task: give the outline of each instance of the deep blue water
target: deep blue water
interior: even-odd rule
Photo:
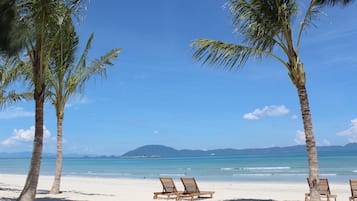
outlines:
[[[111,177],[144,178],[172,177],[177,178],[185,176],[193,176],[205,180],[211,180],[266,181],[282,180],[291,181],[304,181],[308,175],[307,160],[306,154],[300,154],[282,153],[280,154],[252,154],[228,156],[185,157],[173,158],[65,158],[63,162],[63,175],[77,176]],[[331,180],[340,181],[346,181],[351,178],[357,179],[357,154],[352,152],[323,152],[319,154],[319,168],[321,177],[326,177]],[[0,173],[11,174],[27,174],[30,159],[0,159]],[[53,175],[55,167],[55,159],[45,159],[42,160],[41,175]]]

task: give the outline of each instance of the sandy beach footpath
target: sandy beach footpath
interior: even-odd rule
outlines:
[[[138,201],[149,201],[153,200],[153,192],[157,191],[161,191],[162,187],[159,180],[147,179],[100,178],[90,177],[74,177],[66,176],[62,177],[62,193],[57,195],[52,195],[48,193],[53,181],[53,176],[40,176],[39,184],[38,188],[37,201],[119,201],[123,200]],[[213,201],[234,201],[261,200],[304,200],[304,195],[308,190],[306,182],[251,182],[229,181],[203,181],[197,180],[198,184],[201,190],[211,190],[216,192],[213,199],[206,199]],[[0,174],[0,201],[15,201],[17,197],[20,193],[24,184],[26,177],[25,175],[16,175]],[[348,200],[350,193],[348,181],[344,183],[330,183],[331,192],[338,195],[337,200]],[[180,190],[184,188],[179,180],[175,180],[176,187]]]

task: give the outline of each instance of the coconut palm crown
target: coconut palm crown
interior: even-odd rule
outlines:
[[[299,5],[295,0],[229,0],[226,5],[229,9],[236,32],[242,39],[239,44],[228,43],[216,40],[211,40],[202,38],[194,41],[191,46],[194,50],[193,57],[197,60],[208,64],[220,66],[230,69],[238,68],[244,65],[249,58],[256,58],[261,59],[265,57],[271,57],[277,60],[287,69],[289,77],[296,88],[298,93],[305,134],[306,146],[308,154],[309,176],[311,200],[320,200],[318,189],[319,177],[317,154],[316,145],[313,129],[310,110],[306,88],[306,77],[303,64],[299,55],[299,48],[303,30],[313,24],[313,20],[317,17],[321,8],[316,0],[312,0],[308,6],[302,19],[298,31],[293,38],[293,32],[294,20],[298,19]]]

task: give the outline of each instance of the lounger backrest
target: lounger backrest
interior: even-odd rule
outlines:
[[[332,194],[330,192],[329,183],[328,185],[328,180],[323,178],[320,178],[319,181],[319,189],[320,195],[328,195]],[[307,179],[307,181],[309,185],[310,188],[311,185],[309,179]]]
[[[163,192],[171,193],[172,192],[177,192],[177,190],[174,183],[172,178],[160,178],[160,180],[162,184],[163,188]]]
[[[181,178],[181,180],[184,186],[185,190],[185,192],[190,193],[198,193],[199,191],[199,189],[196,182],[194,178]]]
[[[357,180],[350,180],[351,194],[351,195],[353,198],[357,198]]]
[[[328,180],[326,179],[320,179],[319,182],[320,180],[319,187],[319,191],[321,195],[328,195],[332,194],[330,192],[329,183],[328,185]]]

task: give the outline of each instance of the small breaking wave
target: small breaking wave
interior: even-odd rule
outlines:
[[[130,173],[111,172],[97,172],[91,171],[88,171],[84,172],[72,172],[64,173],[64,175],[79,176],[87,176],[110,177],[125,177],[132,176],[132,174]]]
[[[269,173],[265,174],[233,174],[233,176],[246,176],[250,177],[251,176],[260,177],[273,176],[273,174],[269,174],[271,173],[267,174]]]
[[[187,175],[179,173],[177,174],[160,174],[161,177],[182,177]]]
[[[185,168],[178,168],[178,170],[185,170],[190,171],[192,169],[189,167]]]
[[[319,174],[322,176],[327,176],[325,177],[330,176],[337,176],[337,174],[333,173],[326,173],[324,174]]]
[[[238,176],[255,177],[265,177],[276,176],[280,176],[285,177],[283,176],[289,177],[293,177],[308,176],[308,174],[302,173],[301,174],[299,173],[295,174],[291,173],[284,174],[286,173],[279,174],[273,173],[263,173],[251,174],[247,174],[241,173],[243,174],[233,174],[233,176]]]
[[[235,169],[233,168],[220,168],[221,171],[233,171]]]
[[[247,170],[254,170],[252,171],[257,170],[286,170],[291,169],[291,167],[287,167],[288,166],[284,167],[248,167],[242,168],[240,169]]]

